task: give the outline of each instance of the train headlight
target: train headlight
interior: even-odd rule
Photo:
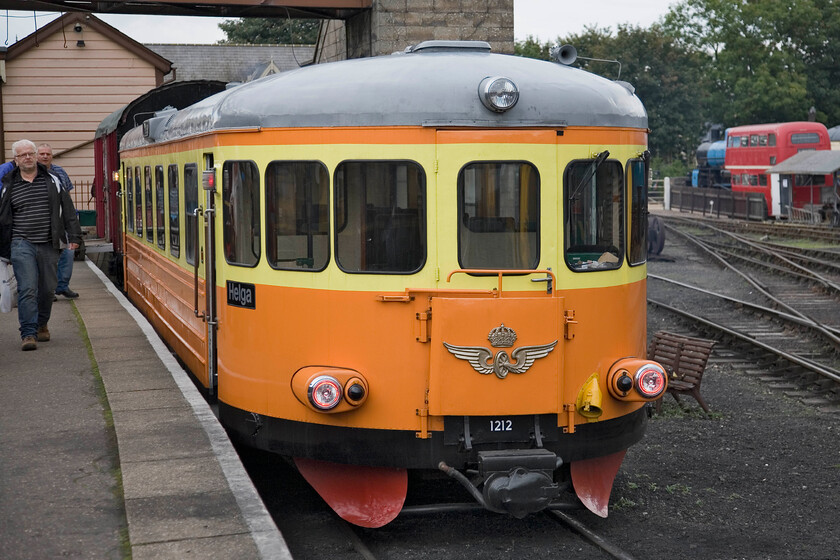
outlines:
[[[659,366],[655,364],[647,364],[639,369],[636,373],[634,381],[634,385],[637,391],[645,397],[651,399],[657,398],[664,392],[667,382],[667,378],[663,369]]]
[[[371,389],[366,377],[361,372],[347,368],[324,366],[308,366],[300,369],[293,374],[291,381],[291,389],[296,399],[310,410],[325,414],[335,414],[348,412],[359,408],[368,401]]]
[[[330,376],[323,375],[315,378],[310,382],[307,394],[309,400],[312,405],[318,409],[323,410],[329,410],[335,408],[339,403],[342,397],[343,392],[342,387],[338,380]]]
[[[667,375],[663,367],[655,361],[637,358],[623,358],[612,365],[607,376],[607,389],[613,398],[623,401],[652,401],[658,399],[667,390]]]
[[[519,91],[517,86],[512,80],[502,77],[487,77],[480,83],[478,91],[482,103],[489,109],[495,112],[504,112],[515,106],[519,98]]]

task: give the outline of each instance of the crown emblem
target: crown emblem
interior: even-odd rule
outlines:
[[[502,347],[512,347],[517,338],[516,332],[512,329],[501,324],[500,326],[493,329],[489,332],[488,339],[492,346],[497,348]]]

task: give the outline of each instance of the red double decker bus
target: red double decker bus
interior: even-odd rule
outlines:
[[[830,150],[831,145],[827,129],[823,124],[815,122],[788,122],[784,123],[751,125],[729,128],[726,134],[725,168],[731,172],[731,187],[733,191],[764,193],[767,204],[768,214],[775,216],[789,215],[788,206],[816,211],[823,206],[825,197],[832,194],[832,180],[830,175],[797,175],[783,178],[779,181],[772,181],[765,170],[804,150]]]

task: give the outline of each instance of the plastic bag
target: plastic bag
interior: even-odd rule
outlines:
[[[0,260],[0,312],[5,313],[11,312],[12,309],[17,306],[17,282],[13,272],[13,268],[10,262],[4,260]]]

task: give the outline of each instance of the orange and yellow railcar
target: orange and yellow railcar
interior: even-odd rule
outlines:
[[[126,291],[205,388],[218,400],[220,419],[234,439],[293,458],[303,475],[341,516],[361,525],[379,527],[394,518],[403,506],[409,469],[441,470],[460,481],[486,509],[522,517],[576,496],[594,512],[606,515],[611,484],[627,448],[642,437],[647,421],[645,404],[661,396],[667,381],[661,366],[646,359],[647,115],[631,86],[560,64],[491,53],[487,43],[430,41],[394,55],[306,67],[231,88],[180,111],[162,111],[125,135],[121,143]]]

